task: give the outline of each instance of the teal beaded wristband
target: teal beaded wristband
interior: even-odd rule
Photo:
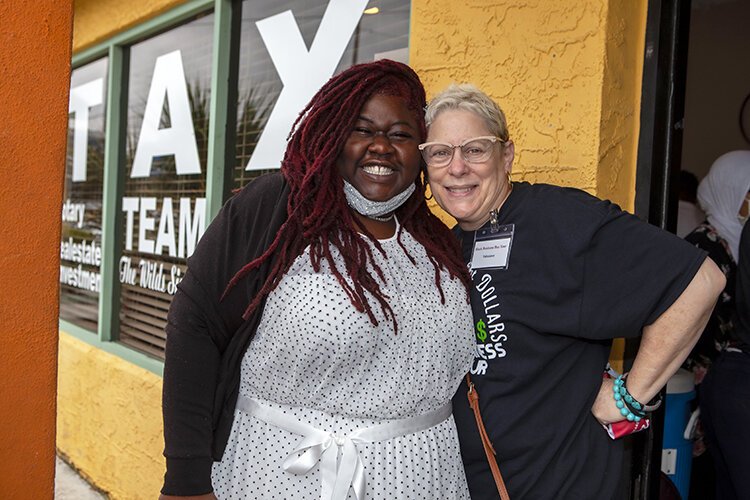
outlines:
[[[646,417],[646,413],[643,410],[643,405],[630,395],[626,388],[623,376],[619,375],[614,381],[613,390],[613,396],[615,403],[621,414],[624,417],[629,421],[639,422],[642,418]]]

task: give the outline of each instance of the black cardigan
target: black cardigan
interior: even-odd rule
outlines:
[[[188,260],[188,269],[171,304],[168,315],[166,353],[163,384],[163,406],[165,451],[167,469],[162,493],[172,495],[197,495],[212,492],[211,477],[212,463],[221,459],[230,434],[239,387],[241,361],[259,323],[265,302],[245,321],[242,316],[248,304],[260,289],[269,273],[275,259],[270,259],[240,282],[223,301],[218,301],[231,278],[247,263],[259,256],[270,246],[287,216],[288,185],[279,172],[257,178],[227,202],[200,240],[193,255]]]

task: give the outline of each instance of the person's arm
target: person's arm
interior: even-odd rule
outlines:
[[[175,495],[206,494],[212,491],[211,479],[213,432],[213,416],[216,385],[219,376],[220,354],[210,332],[219,328],[210,318],[211,302],[190,268],[171,304],[168,316],[162,403],[163,407],[166,471],[163,493]]]
[[[222,426],[219,404],[229,399],[220,383],[230,377],[239,377],[240,369],[238,362],[230,367],[221,361],[238,328],[243,324],[242,313],[264,282],[273,262],[267,261],[256,276],[236,287],[222,300],[222,295],[231,279],[239,269],[262,254],[268,247],[286,218],[288,187],[280,173],[259,176],[229,200],[206,230],[188,261],[188,269],[169,308],[163,386],[163,404],[166,471],[162,493],[167,498],[213,499],[211,473],[216,453],[221,454],[226,436],[216,437],[214,425]]]
[[[635,360],[627,378],[627,388],[631,395],[640,402],[646,403],[656,395],[676,371],[695,345],[709,318],[718,297],[725,285],[725,276],[710,258],[706,258],[688,286],[672,305],[651,324],[644,327],[641,342]],[[603,424],[624,420],[612,399],[612,379],[605,379],[592,408],[592,413]]]

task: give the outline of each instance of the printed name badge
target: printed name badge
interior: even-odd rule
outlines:
[[[514,230],[514,224],[508,224],[500,226],[494,231],[489,227],[478,230],[475,235],[471,264],[471,269],[486,269],[490,268],[499,269],[506,269],[508,265]]]

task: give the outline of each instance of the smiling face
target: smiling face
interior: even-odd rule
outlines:
[[[461,228],[465,230],[477,230],[489,219],[489,210],[498,209],[510,190],[507,177],[511,170],[514,154],[514,148],[511,141],[503,145],[498,142],[492,146],[494,149],[489,159],[482,163],[467,163],[458,149],[455,153],[449,165],[441,167],[431,167],[428,163],[427,168],[431,190],[438,204],[458,221]],[[476,137],[492,135],[483,119],[473,112],[461,109],[449,109],[439,113],[429,128],[427,142],[439,142],[457,145]]]
[[[384,95],[374,95],[364,105],[360,111],[359,116],[336,162],[339,174],[370,201],[386,201],[403,191],[414,182],[419,172],[420,158],[418,147],[421,138],[415,113],[408,109],[404,100],[400,97]]]

